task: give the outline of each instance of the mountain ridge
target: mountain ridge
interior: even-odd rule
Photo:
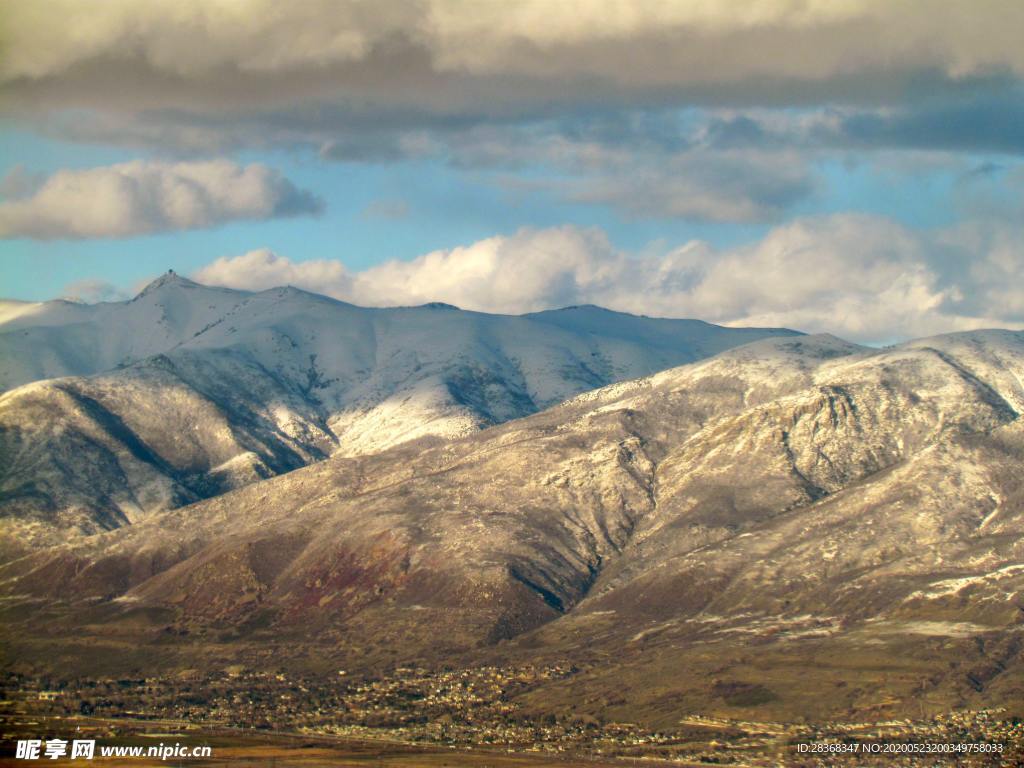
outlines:
[[[672,696],[674,717],[688,710],[736,715],[715,693],[735,683],[767,690],[756,711],[775,718],[904,714],[922,674],[932,679],[929,695],[951,707],[981,700],[989,706],[1021,700],[1024,533],[1024,431],[1012,403],[1024,396],[1024,333],[995,331],[933,338],[884,350],[865,349],[828,336],[775,338],[726,351],[713,358],[579,395],[551,409],[451,441],[398,445],[376,455],[341,456],[80,542],[37,552],[0,568],[7,610],[52,633],[97,610],[127,639],[164,643],[165,664],[177,657],[167,632],[191,649],[218,648],[211,658],[259,666],[259,654],[272,648],[276,663],[303,666],[306,652],[348,669],[376,669],[387,663],[430,665],[464,660],[579,659],[589,664],[587,675],[544,691],[545,702],[595,700],[626,692],[634,718],[664,723],[664,696]],[[15,658],[38,661],[38,647],[17,641]],[[33,619],[16,612],[47,600]],[[807,691],[810,658],[819,687]],[[78,641],[64,640],[63,652],[74,655]],[[607,717],[626,716],[609,704]],[[288,650],[301,638],[305,652]]]
[[[0,381],[9,388],[0,395],[0,510],[12,551],[70,533],[86,535],[305,465],[337,452],[354,455],[429,436],[449,438],[537,411],[586,390],[705,357],[748,340],[797,333],[784,329],[730,329],[687,320],[658,320],[584,308],[522,316],[506,316],[432,307],[364,308],[287,286],[254,293],[203,286],[170,272],[151,283],[130,301],[91,305],[56,303],[38,306],[0,325]]]

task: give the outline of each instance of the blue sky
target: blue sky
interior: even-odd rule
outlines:
[[[990,325],[1018,326],[1024,318],[1024,298],[1006,288],[1023,261],[1014,246],[1020,219],[1024,59],[1006,29],[1022,14],[1012,3],[951,4],[948,18],[935,19],[923,1],[897,12],[869,1],[832,6],[779,0],[742,11],[730,3],[632,4],[628,22],[593,0],[560,17],[529,1],[506,19],[500,7],[391,3],[379,14],[317,1],[271,21],[266,1],[244,5],[191,3],[105,6],[94,18],[90,42],[68,32],[82,7],[67,3],[60,29],[28,2],[12,4],[9,49],[0,76],[8,93],[0,133],[0,296],[22,300],[123,298],[165,269],[254,290],[283,279],[357,303],[393,304],[436,299],[486,311],[527,311],[566,300],[737,324],[772,322],[869,340]],[[518,284],[499,294],[499,279]]]
[[[430,251],[449,248],[525,227],[544,228],[568,223],[602,228],[619,247],[637,252],[658,241],[683,242],[697,238],[724,247],[755,241],[769,229],[771,222],[713,222],[665,216],[639,217],[610,205],[573,203],[543,189],[526,193],[503,186],[497,172],[457,168],[439,159],[414,159],[391,162],[325,162],[312,151],[247,151],[235,155],[241,163],[264,163],[282,171],[292,182],[321,196],[326,204],[323,215],[227,223],[207,229],[165,232],[127,238],[57,239],[14,238],[4,242],[4,297],[39,301],[63,295],[67,284],[99,276],[127,290],[171,267],[185,275],[216,259],[264,247],[296,261],[336,258],[354,270],[392,259],[408,260]],[[921,174],[880,171],[869,162],[852,163],[827,156],[815,165],[821,188],[790,210],[792,217],[851,211],[884,214],[915,228],[936,228],[954,221],[952,188],[960,174],[942,166]],[[11,129],[2,132],[4,175],[19,166],[33,173],[50,174],[66,168],[90,168],[136,160],[138,151],[58,141]],[[517,173],[520,179],[545,181],[557,175],[540,166]],[[978,168],[993,159],[968,155],[963,161]]]

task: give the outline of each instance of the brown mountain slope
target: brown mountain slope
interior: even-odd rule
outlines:
[[[472,659],[572,658],[588,672],[531,694],[531,707],[559,707],[574,699],[614,717],[626,714],[657,723],[693,710],[780,717],[906,713],[923,685],[937,706],[1022,701],[1024,444],[1018,408],[1024,400],[1024,335],[981,331],[874,352],[823,337],[762,341],[683,368],[591,392],[549,411],[448,443],[420,442],[362,458],[337,458],[69,546],[40,551],[2,568],[7,639],[15,664],[41,664],[45,658],[87,659],[100,647],[142,643],[156,665],[245,663],[314,665],[326,660],[359,670],[396,662],[438,663]]]

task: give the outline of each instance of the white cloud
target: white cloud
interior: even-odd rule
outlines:
[[[105,280],[87,278],[73,282],[66,285],[63,292],[63,297],[69,300],[90,303],[120,301],[130,298],[130,295],[118,286]]]
[[[220,258],[194,272],[192,277],[203,284],[239,288],[249,290],[260,290],[289,285],[340,298],[350,291],[350,274],[340,262],[335,260],[312,260],[300,262],[293,262],[266,249],[258,249],[239,256]]]
[[[18,188],[18,194],[0,201],[0,237],[70,238],[125,237],[163,231],[207,228],[238,219],[263,219],[320,212],[321,204],[313,194],[298,189],[278,172],[260,164],[244,166],[225,160],[176,163],[137,161],[83,170],[61,170],[27,187],[21,170],[17,169],[18,183],[5,185],[9,189]]]
[[[917,233],[881,216],[837,215],[797,221],[774,229],[758,242],[722,251],[697,241],[658,255],[635,256],[616,249],[600,230],[566,227],[520,231],[512,235],[488,238],[464,247],[432,252],[408,262],[393,261],[358,272],[349,272],[336,260],[295,262],[264,250],[218,260],[195,274],[200,281],[240,288],[262,289],[287,283],[362,305],[402,305],[441,301],[480,311],[518,313],[589,302],[621,311],[667,317],[694,317],[723,324],[785,326],[810,331],[828,331],[854,340],[877,341],[988,326],[1018,326],[1024,323],[1024,290],[1013,277],[1024,272],[1024,239],[1004,223],[982,222],[939,233]]]

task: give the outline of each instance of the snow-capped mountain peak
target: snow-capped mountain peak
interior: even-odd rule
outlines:
[[[90,305],[48,301],[0,322],[0,431],[0,448],[12,457],[0,488],[20,511],[33,504],[16,489],[36,488],[50,510],[76,509],[65,518],[84,531],[123,524],[151,510],[169,507],[304,465],[332,454],[357,455],[428,436],[451,438],[547,408],[587,390],[695,361],[750,341],[796,333],[783,329],[724,328],[697,321],[647,318],[587,306],[516,316],[468,312],[439,302],[416,307],[364,308],[286,286],[255,293],[200,285],[169,270],[129,301]]]

